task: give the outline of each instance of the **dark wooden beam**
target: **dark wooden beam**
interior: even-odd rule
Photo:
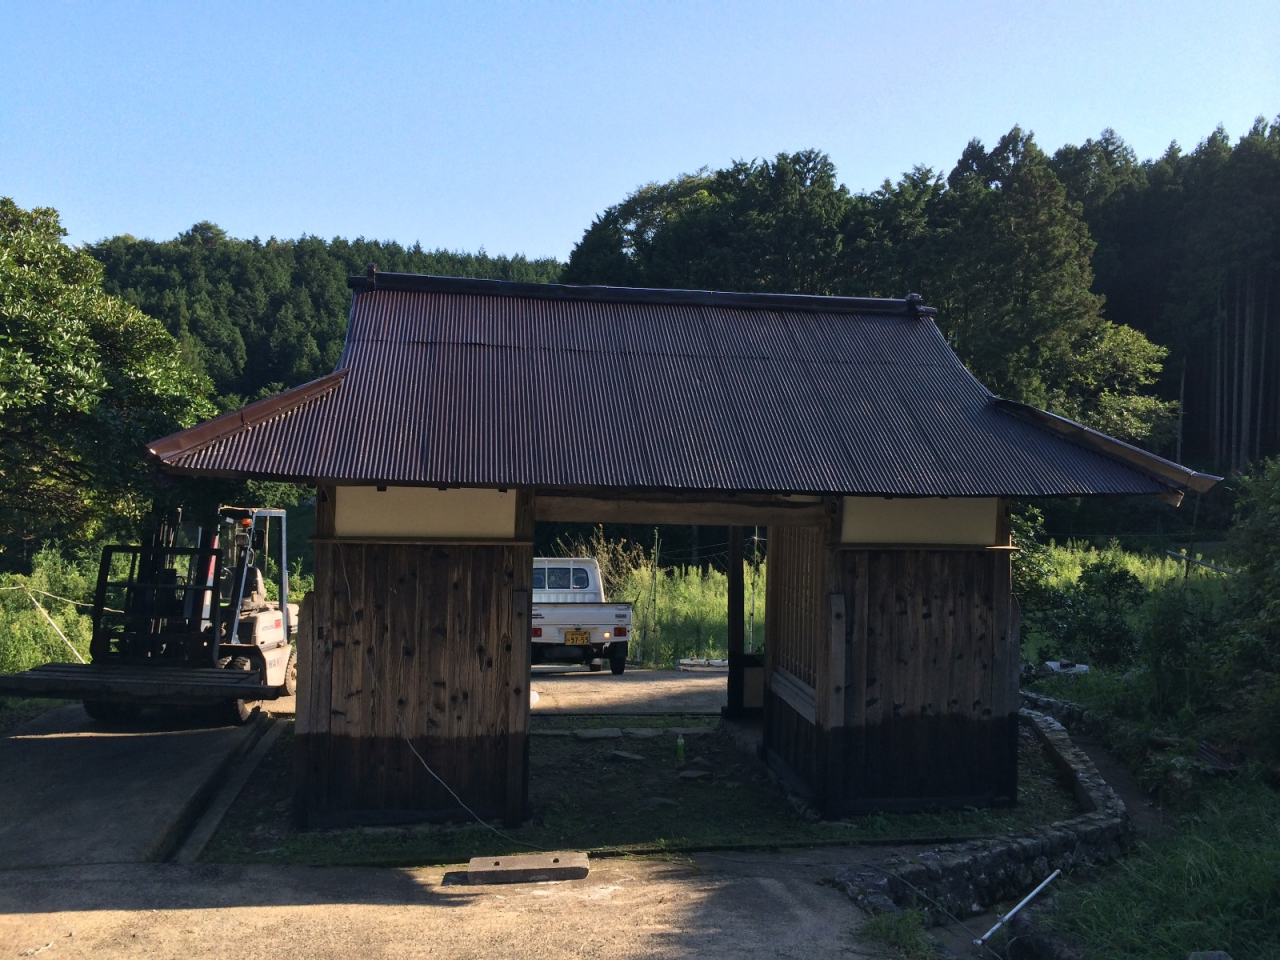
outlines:
[[[729,665],[727,706],[724,714],[730,718],[741,716],[744,709],[744,628],[743,527],[731,525],[728,529],[727,562],[728,584],[727,615],[727,648]]]
[[[815,526],[825,517],[823,504],[819,502],[793,503],[781,500],[741,499],[712,501],[680,500],[619,499],[538,494],[535,503],[535,516],[538,521],[557,522],[629,523],[667,525],[750,526]]]

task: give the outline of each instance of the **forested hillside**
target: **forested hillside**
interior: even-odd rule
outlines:
[[[105,289],[160,320],[178,340],[185,361],[212,380],[219,404],[226,410],[326,374],[333,369],[344,343],[350,299],[346,278],[363,273],[370,262],[383,271],[539,282],[558,280],[563,266],[558,261],[426,250],[390,242],[305,237],[294,240],[235,240],[214,224],[199,223],[173,240],[159,242],[119,236],[88,247],[88,252],[103,264]]]
[[[1074,202],[1079,202],[1097,248],[1093,258],[1097,290],[1107,297],[1107,316],[1134,326],[1171,351],[1160,386],[1163,397],[1183,401],[1182,443],[1172,453],[1225,472],[1280,451],[1280,335],[1275,326],[1280,268],[1280,123],[1259,121],[1235,145],[1220,127],[1188,154],[1174,146],[1158,159],[1141,162],[1113,130],[1078,147],[1064,146],[1055,153],[1052,164]]]
[[[1259,122],[1235,143],[1219,128],[1188,153],[1173,145],[1160,158],[1141,161],[1115,132],[1048,153],[1016,126],[991,148],[972,140],[947,174],[919,167],[869,193],[852,193],[839,183],[833,161],[816,149],[709,169],[642,187],[601,213],[586,229],[567,262],[452,252],[366,239],[235,239],[207,221],[165,242],[118,235],[77,251],[65,250],[56,211],[5,207],[2,302],[7,330],[0,344],[1,553],[19,541],[26,557],[45,536],[81,539],[111,523],[134,524],[144,515],[153,482],[138,457],[138,443],[200,416],[231,408],[332,371],[344,342],[350,298],[345,279],[375,262],[381,270],[519,280],[899,297],[914,290],[940,309],[939,322],[964,361],[994,393],[1052,409],[1202,468],[1230,472],[1280,452],[1280,331],[1274,328],[1280,251],[1280,123]]]

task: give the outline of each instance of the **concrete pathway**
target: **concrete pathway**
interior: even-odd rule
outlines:
[[[0,956],[87,957],[276,960],[280,957],[333,958],[609,958],[699,958],[715,960],[874,958],[885,955],[853,938],[862,916],[843,894],[814,882],[828,867],[754,855],[735,859],[595,860],[586,880],[479,887],[453,883],[457,868],[385,869],[140,865],[8,871],[0,884]]]
[[[532,711],[536,714],[695,714],[718,715],[727,701],[727,674],[655,670],[629,667],[622,676],[614,676],[607,670],[591,673],[587,667],[539,665],[532,667]],[[263,703],[264,710],[271,715],[292,716],[295,711],[295,698],[290,697]]]
[[[194,711],[182,714],[147,710],[137,722],[110,728],[94,723],[77,704],[54,709],[17,728],[0,742],[0,770],[4,775],[0,794],[0,869],[39,866],[127,863],[162,859],[172,852],[227,768],[261,733],[261,720],[239,727],[210,727],[206,717]]]
[[[618,677],[606,671],[592,673],[586,667],[563,667],[535,666],[532,670],[531,690],[539,696],[532,707],[533,714],[697,714],[718,715],[727,701],[727,674],[699,673],[631,668]]]

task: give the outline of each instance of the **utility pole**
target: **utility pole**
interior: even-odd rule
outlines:
[[[747,652],[754,653],[754,627],[756,604],[756,583],[758,571],[758,546],[759,540],[758,527],[753,527],[753,534],[751,592],[751,604],[748,622],[748,635]]]

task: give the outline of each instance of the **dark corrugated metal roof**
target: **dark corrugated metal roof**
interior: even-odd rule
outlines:
[[[907,301],[589,288],[380,274],[375,281],[356,280],[347,343],[334,375],[153,444],[151,450],[172,472],[346,483],[609,488],[921,496],[1030,496],[1167,493],[1211,480],[1095,433],[1076,433],[997,400],[965,370],[924,310]]]

